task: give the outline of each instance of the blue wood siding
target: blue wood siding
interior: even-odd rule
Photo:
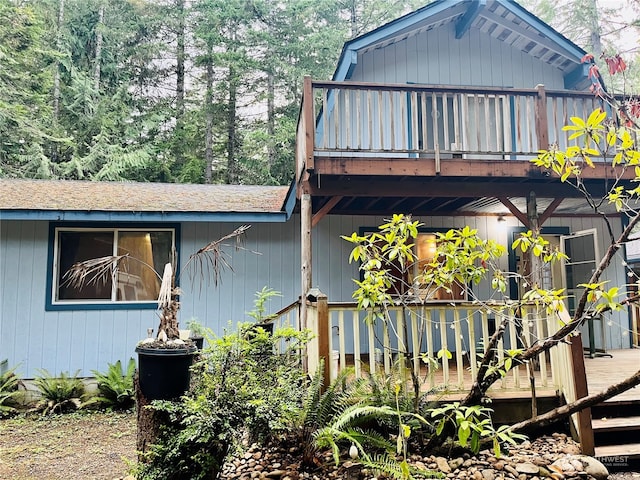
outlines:
[[[78,371],[83,376],[91,376],[91,370],[105,370],[107,363],[133,358],[135,343],[146,336],[147,327],[158,328],[155,312],[148,310],[45,311],[46,266],[49,229],[47,222],[29,221],[0,221],[0,361],[7,359],[9,367],[18,366],[18,374],[32,379],[42,367],[53,373]],[[181,316],[182,322],[194,316],[220,334],[231,324],[249,319],[246,313],[252,309],[255,292],[266,286],[282,292],[282,297],[270,300],[268,311],[277,311],[300,296],[300,225],[298,216],[294,216],[288,223],[254,224],[247,234],[246,251],[232,252],[233,272],[226,272],[218,288],[200,287],[184,275],[180,284],[183,290]],[[351,245],[339,237],[359,231],[361,227],[375,227],[383,222],[383,217],[367,216],[325,216],[313,230],[313,285],[326,292],[331,301],[350,301],[354,285],[352,279],[360,277],[356,266],[348,264]],[[507,229],[498,228],[496,217],[437,217],[419,218],[427,228],[459,228],[466,225],[475,226],[481,236],[494,239],[507,246]],[[235,224],[190,223],[181,225],[181,262],[186,262],[189,253],[235,228]],[[622,333],[630,327],[626,310],[610,316],[611,325],[605,329],[607,348],[625,348],[629,346],[629,336]],[[601,255],[606,247],[605,227],[600,219],[551,217],[547,226],[568,226],[572,232],[597,227]],[[622,285],[627,281],[620,252],[604,277],[613,285]],[[474,289],[482,299],[489,294],[489,284],[482,284]],[[508,216],[506,224],[514,227],[520,225]],[[508,270],[507,257],[501,260],[501,268]],[[618,234],[622,227],[616,226],[614,234]]]
[[[459,40],[455,39],[455,27],[452,23],[445,26],[415,35],[381,49],[370,50],[359,56],[358,61],[350,80],[385,83],[416,83],[436,85],[479,86],[525,88],[533,88],[538,84],[544,84],[546,89],[564,89],[563,73],[557,69],[483,33],[478,29],[472,29]]]

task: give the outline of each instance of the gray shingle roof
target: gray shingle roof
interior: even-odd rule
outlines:
[[[288,187],[277,186],[213,185],[144,183],[72,181],[0,179],[0,211],[14,210],[96,211],[119,212],[247,212],[264,213],[284,211]]]

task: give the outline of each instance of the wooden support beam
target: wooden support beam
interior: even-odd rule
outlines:
[[[539,217],[538,222],[540,227],[550,218],[554,211],[558,208],[561,203],[563,199],[561,198],[555,198],[551,203]]]
[[[307,329],[307,319],[306,296],[312,284],[312,238],[311,234],[312,230],[312,206],[311,195],[308,193],[303,193],[301,197],[301,293],[300,328]]]
[[[315,227],[324,216],[332,210],[340,201],[344,197],[340,196],[334,196],[329,199],[312,217],[312,227]]]
[[[311,76],[305,76],[303,80],[303,100],[302,107],[303,111],[301,112],[304,117],[305,131],[305,135],[304,139],[305,143],[305,169],[308,171],[313,171],[315,167],[314,162],[315,158],[314,154],[315,142],[315,132],[314,109],[313,86]]]
[[[464,177],[475,178],[482,177],[507,178],[533,180],[554,179],[554,174],[536,166],[528,160],[506,160],[498,158],[489,160],[481,158],[474,158],[472,153],[467,159],[453,158],[440,161],[439,172],[436,163],[435,156],[431,158],[422,157],[412,158],[385,157],[383,152],[379,152],[380,157],[366,157],[328,156],[319,155],[315,157],[315,172],[324,175],[347,175],[356,177],[364,175],[395,176],[402,176],[413,177],[417,176]],[[616,178],[621,173],[612,167],[611,163],[603,162],[596,162],[593,168],[587,168],[582,171],[581,175],[583,179],[609,179]],[[633,180],[635,174],[632,168],[622,172],[622,180]],[[531,158],[536,155],[532,153]]]
[[[509,209],[509,210],[526,228],[531,229],[530,225],[529,220],[525,214],[519,211],[517,207],[506,197],[495,197],[505,206]]]
[[[376,199],[384,197],[403,197],[426,198],[436,197],[447,198],[461,198],[496,197],[496,193],[500,192],[500,197],[523,197],[525,192],[532,187],[522,182],[499,182],[483,181],[476,179],[465,181],[458,179],[446,179],[442,178],[435,181],[420,178],[395,181],[391,178],[367,179],[362,178],[334,179],[324,177],[322,185],[318,187],[317,182],[311,181],[302,186],[314,196],[372,197]],[[553,183],[535,183],[535,190],[540,198],[582,198],[578,191],[566,184],[551,182]],[[603,189],[599,189],[594,185],[592,191],[605,193]]]
[[[584,398],[588,396],[588,389],[586,372],[584,360],[584,354],[582,340],[580,333],[570,337],[571,347],[571,354],[574,377],[576,399]],[[594,443],[594,437],[591,420],[591,409],[587,408],[577,412],[578,420],[578,427],[582,452],[586,455],[594,455],[595,444]]]
[[[325,390],[330,385],[331,381],[330,375],[331,359],[329,347],[329,337],[330,333],[329,324],[330,318],[329,320],[328,298],[326,294],[320,292],[316,298],[317,304],[317,325],[314,330],[317,332],[318,338],[318,358],[324,361],[323,370],[323,386]]]

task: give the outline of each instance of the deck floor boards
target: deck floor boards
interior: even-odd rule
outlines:
[[[587,377],[588,389],[590,394],[597,393],[603,390],[607,387],[613,384],[621,381],[640,370],[640,349],[625,349],[623,350],[614,350],[607,352],[613,357],[607,357],[585,358],[585,365]],[[640,385],[612,398],[609,402],[629,401],[640,400]]]

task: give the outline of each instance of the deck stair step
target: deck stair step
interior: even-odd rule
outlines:
[[[592,425],[594,433],[601,432],[616,432],[632,430],[640,430],[640,416],[632,416],[630,417],[607,417],[597,418],[592,420]]]
[[[640,400],[617,400],[615,398],[592,407],[592,423],[595,445],[595,456],[611,470],[626,469],[640,464],[640,423]]]
[[[640,457],[640,443],[631,443],[633,444],[618,445],[614,445],[600,446],[595,448],[595,453],[596,457],[606,457],[625,456]]]

